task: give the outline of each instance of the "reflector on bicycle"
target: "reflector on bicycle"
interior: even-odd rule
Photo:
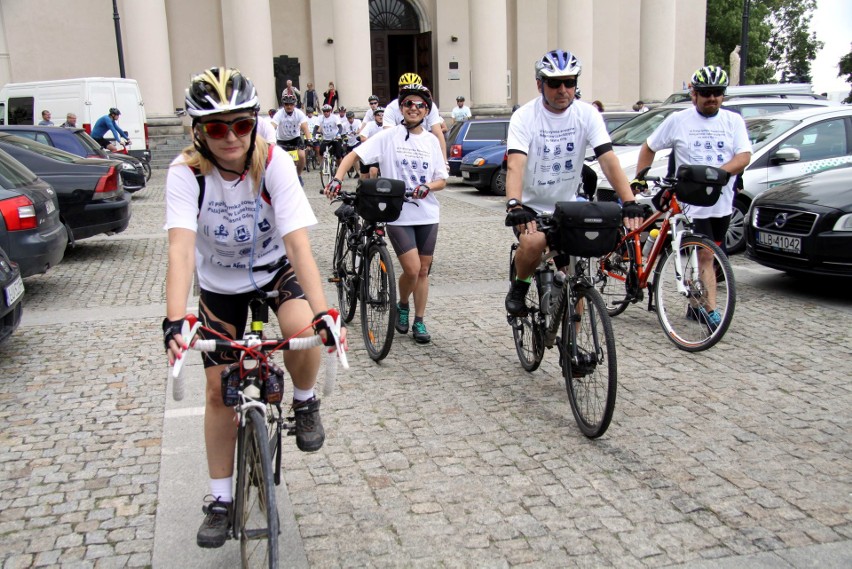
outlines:
[[[615,248],[619,240],[622,223],[621,205],[613,202],[557,202],[552,218],[552,227],[548,230],[547,239],[550,248],[565,254],[583,257],[598,257],[610,252]]]
[[[699,206],[713,206],[718,200],[724,186],[728,183],[730,175],[727,171],[715,167],[703,165],[680,165],[676,173],[677,183],[675,187],[675,193],[679,202]]]
[[[387,222],[394,221],[399,218],[404,204],[406,187],[404,181],[387,178],[374,178],[360,181],[356,191],[357,196],[356,209],[361,217],[370,222]]]

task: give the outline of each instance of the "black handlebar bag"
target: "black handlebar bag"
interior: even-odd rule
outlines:
[[[703,165],[680,165],[676,173],[677,182],[675,188],[676,197],[679,202],[698,206],[712,206],[718,201],[723,188],[728,182],[730,175],[727,171],[715,167]]]
[[[397,220],[401,213],[405,200],[406,187],[404,181],[387,178],[376,178],[361,181],[356,189],[357,200],[355,206],[359,215],[369,222],[389,222]]]
[[[597,257],[605,255],[615,248],[621,235],[622,217],[622,208],[618,203],[612,202],[557,202],[551,221],[552,226],[548,231],[548,246],[564,254],[582,257]]]

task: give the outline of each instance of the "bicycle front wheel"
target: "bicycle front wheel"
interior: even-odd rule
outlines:
[[[323,189],[328,185],[332,178],[331,167],[329,159],[327,154],[323,158],[321,163],[320,174],[321,185]],[[328,149],[326,152],[328,153]]]
[[[357,274],[355,268],[355,255],[348,245],[349,241],[352,237],[352,232],[347,222],[339,222],[333,261],[334,277],[337,290],[340,314],[345,322],[349,322],[354,318],[357,302]]]
[[[595,287],[603,299],[608,314],[613,317],[623,313],[629,303],[628,281],[631,262],[635,254],[632,241],[620,244],[614,251],[599,259],[599,270],[596,276]]]
[[[245,426],[240,429],[238,464],[235,526],[240,543],[242,568],[265,568],[274,569],[278,567],[278,552],[279,522],[276,502],[271,455],[266,425],[262,414],[256,409],[249,409],[246,413]]]
[[[728,258],[713,241],[698,235],[688,235],[682,239],[678,256],[669,250],[659,264],[655,273],[655,302],[658,318],[667,338],[680,349],[691,352],[703,351],[715,345],[724,335],[731,323],[735,309],[736,295],[734,276]],[[676,262],[677,256],[681,262],[682,278],[678,278]]]
[[[563,374],[573,415],[580,430],[587,438],[597,438],[603,435],[609,427],[614,412],[617,388],[617,367],[615,339],[610,318],[603,300],[598,292],[591,288],[582,287],[577,290],[575,306],[568,303],[564,314],[559,348]]]
[[[375,361],[380,361],[386,357],[391,347],[394,335],[394,322],[397,316],[397,292],[392,261],[386,245],[371,245],[368,250],[366,258],[362,262],[366,264],[361,283],[361,323],[364,342],[370,357]]]
[[[540,323],[541,319],[538,276],[535,275],[527,294],[525,302],[529,310],[525,316],[508,316],[508,321],[512,329],[514,343],[519,360],[524,370],[532,372],[539,368],[544,352],[543,330]],[[513,260],[516,247],[513,247],[510,257],[510,283],[514,282],[515,272]]]
[[[146,183],[148,180],[149,182],[152,175],[152,170],[149,162],[143,160],[141,161]]]

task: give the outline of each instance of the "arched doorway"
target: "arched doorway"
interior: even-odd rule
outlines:
[[[421,20],[415,7],[408,0],[369,0],[369,6],[371,37],[372,76],[373,93],[377,95],[383,105],[396,96],[399,76],[406,72],[417,72],[423,79],[425,84],[432,89],[432,56],[430,31],[421,32]]]

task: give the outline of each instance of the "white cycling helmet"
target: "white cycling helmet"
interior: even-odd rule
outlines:
[[[539,60],[535,63],[536,75],[536,79],[542,79],[552,77],[577,76],[581,73],[582,66],[577,58],[571,52],[556,49],[548,52]]]

